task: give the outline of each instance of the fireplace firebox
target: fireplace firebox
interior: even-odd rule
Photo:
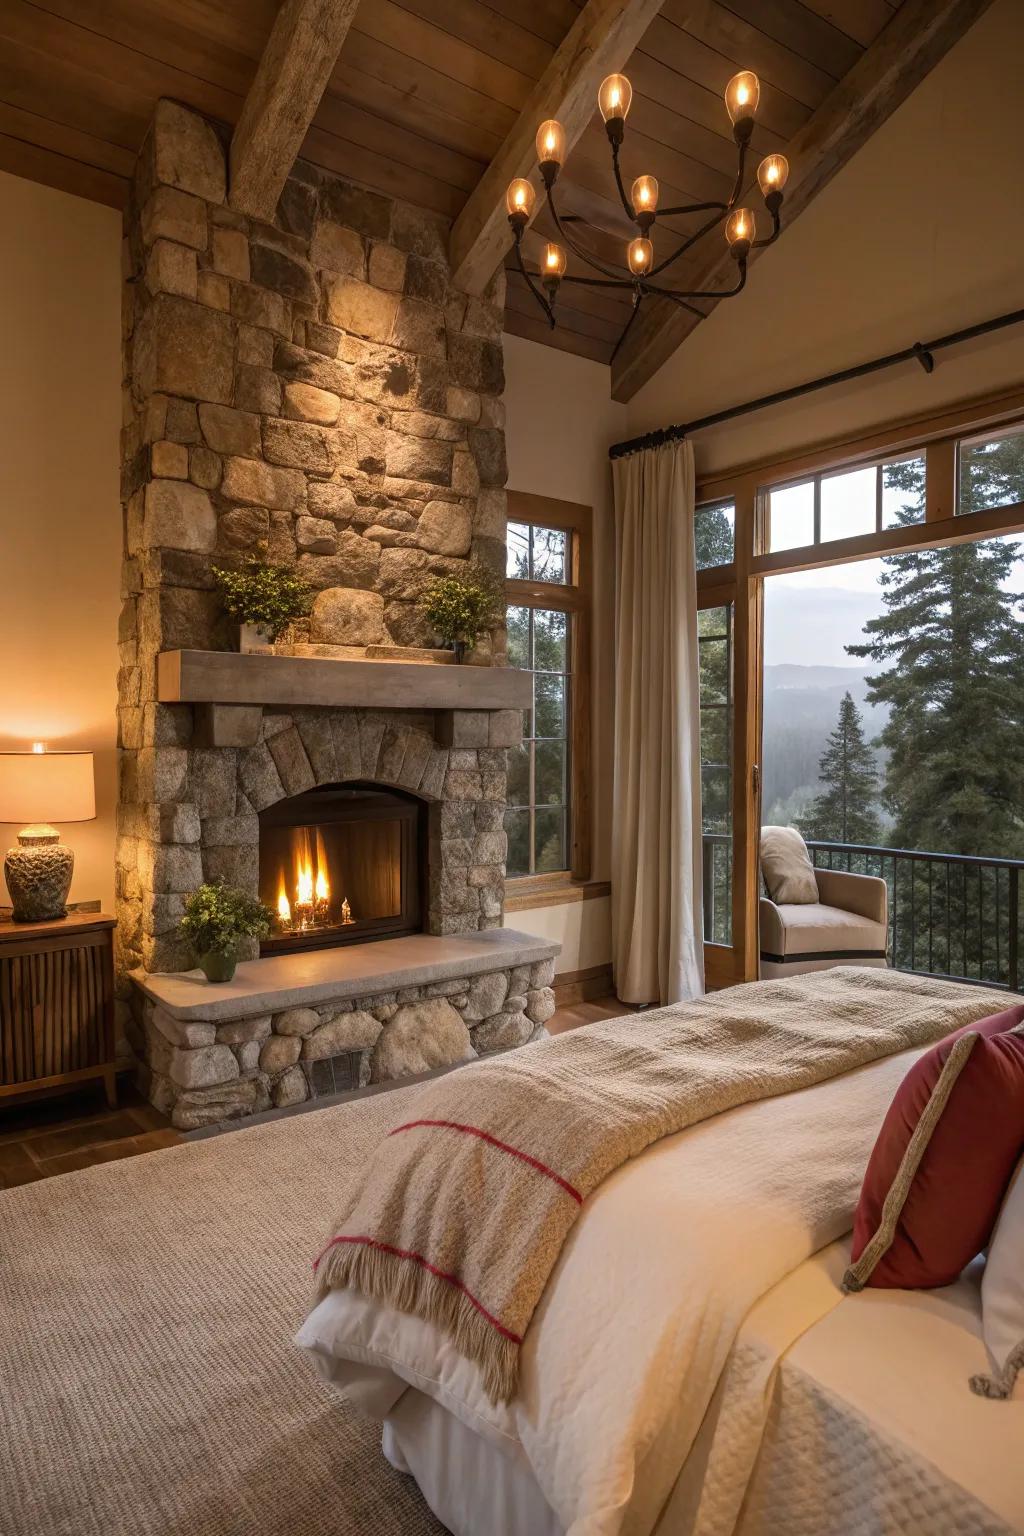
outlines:
[[[426,806],[414,796],[368,784],[350,783],[319,787],[278,802],[259,813],[259,895],[275,916],[272,934],[260,945],[263,954],[331,946],[420,932],[425,904]]]

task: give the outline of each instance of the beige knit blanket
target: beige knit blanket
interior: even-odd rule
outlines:
[[[657,1140],[744,1103],[806,1088],[887,1055],[927,1044],[992,1012],[992,994],[959,985],[881,970],[848,968],[740,986],[688,1003],[596,1024],[439,1078],[417,1094],[406,1121],[390,1133],[370,1160],[364,1183],[344,1210],[316,1265],[318,1294],[344,1286],[435,1324],[481,1369],[485,1388],[492,1401],[508,1401],[516,1392],[520,1346],[568,1234],[588,1196],[609,1174]]]

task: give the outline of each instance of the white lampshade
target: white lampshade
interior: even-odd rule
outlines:
[[[0,821],[25,824],[83,821],[95,818],[94,760],[92,752],[31,752],[0,752]]]

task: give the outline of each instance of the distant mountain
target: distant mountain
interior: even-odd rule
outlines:
[[[886,722],[887,710],[866,703],[867,686],[861,666],[798,665],[786,663],[764,667],[763,746],[762,750],[763,820],[768,825],[794,820],[819,791],[818,764],[830,732],[835,728],[840,702],[848,690],[862,713],[868,740],[876,737]],[[884,753],[875,750],[880,769],[884,763]]]

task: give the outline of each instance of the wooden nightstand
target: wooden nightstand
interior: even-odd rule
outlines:
[[[113,942],[114,918],[92,912],[71,914],[60,920],[36,923],[0,922],[0,1098],[103,1078],[109,1106],[116,1106],[114,1047]]]

